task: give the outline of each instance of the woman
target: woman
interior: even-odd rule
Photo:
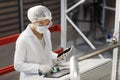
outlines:
[[[25,78],[30,76],[33,75],[38,75],[40,71],[43,74],[45,74],[51,71],[52,69],[53,64],[53,60],[57,58],[57,54],[53,53],[52,51],[51,40],[50,31],[48,29],[52,22],[51,20],[52,18],[50,10],[44,6],[40,5],[37,6],[35,6],[29,9],[27,14],[28,18],[31,22],[32,23],[28,24],[27,28],[23,31],[19,37],[16,42],[16,46],[14,60],[14,66],[15,70],[19,71],[20,73],[20,80],[24,80]]]

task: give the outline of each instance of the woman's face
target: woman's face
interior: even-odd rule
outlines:
[[[35,31],[39,32],[40,33],[44,33],[47,29],[49,27],[50,21],[49,19],[45,19],[43,20],[37,21],[32,23],[32,27],[31,28]]]

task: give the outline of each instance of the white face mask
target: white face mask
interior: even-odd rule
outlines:
[[[41,34],[46,32],[48,29],[48,27],[46,26],[37,26],[36,29],[37,32],[41,33]]]
[[[52,24],[52,21],[50,21],[50,23],[48,25],[44,26],[38,26],[36,27],[36,31],[42,34],[43,33],[45,33]]]

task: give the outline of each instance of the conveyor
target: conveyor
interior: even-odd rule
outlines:
[[[78,63],[79,67],[80,77],[81,75],[81,80],[100,80],[98,79],[103,80],[110,80],[110,77],[109,77],[111,74],[111,66],[112,68],[111,63],[111,59],[87,59]],[[34,75],[30,77],[25,79],[26,80],[69,80],[70,78],[70,74],[68,74],[61,77],[57,78],[43,78],[45,79],[42,78],[38,75]],[[68,62],[64,64],[64,66],[68,66],[69,64],[69,62]]]

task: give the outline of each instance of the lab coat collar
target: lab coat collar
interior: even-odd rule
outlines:
[[[36,37],[32,30],[30,25],[32,24],[28,24],[27,29],[26,27],[27,33],[27,35],[30,36]],[[47,37],[49,35],[47,34],[49,30],[47,31],[42,35],[45,37]]]
[[[28,24],[27,29],[26,27],[27,33],[28,36],[32,36],[35,37],[35,34],[32,32],[30,24]]]
[[[36,40],[38,44],[40,44],[42,49],[43,49],[43,48],[39,41],[39,40],[33,32],[31,28],[31,25],[29,24],[26,29],[26,35],[30,37],[35,39]],[[45,41],[45,46],[46,44],[46,39]],[[44,38],[44,35],[43,36]]]

